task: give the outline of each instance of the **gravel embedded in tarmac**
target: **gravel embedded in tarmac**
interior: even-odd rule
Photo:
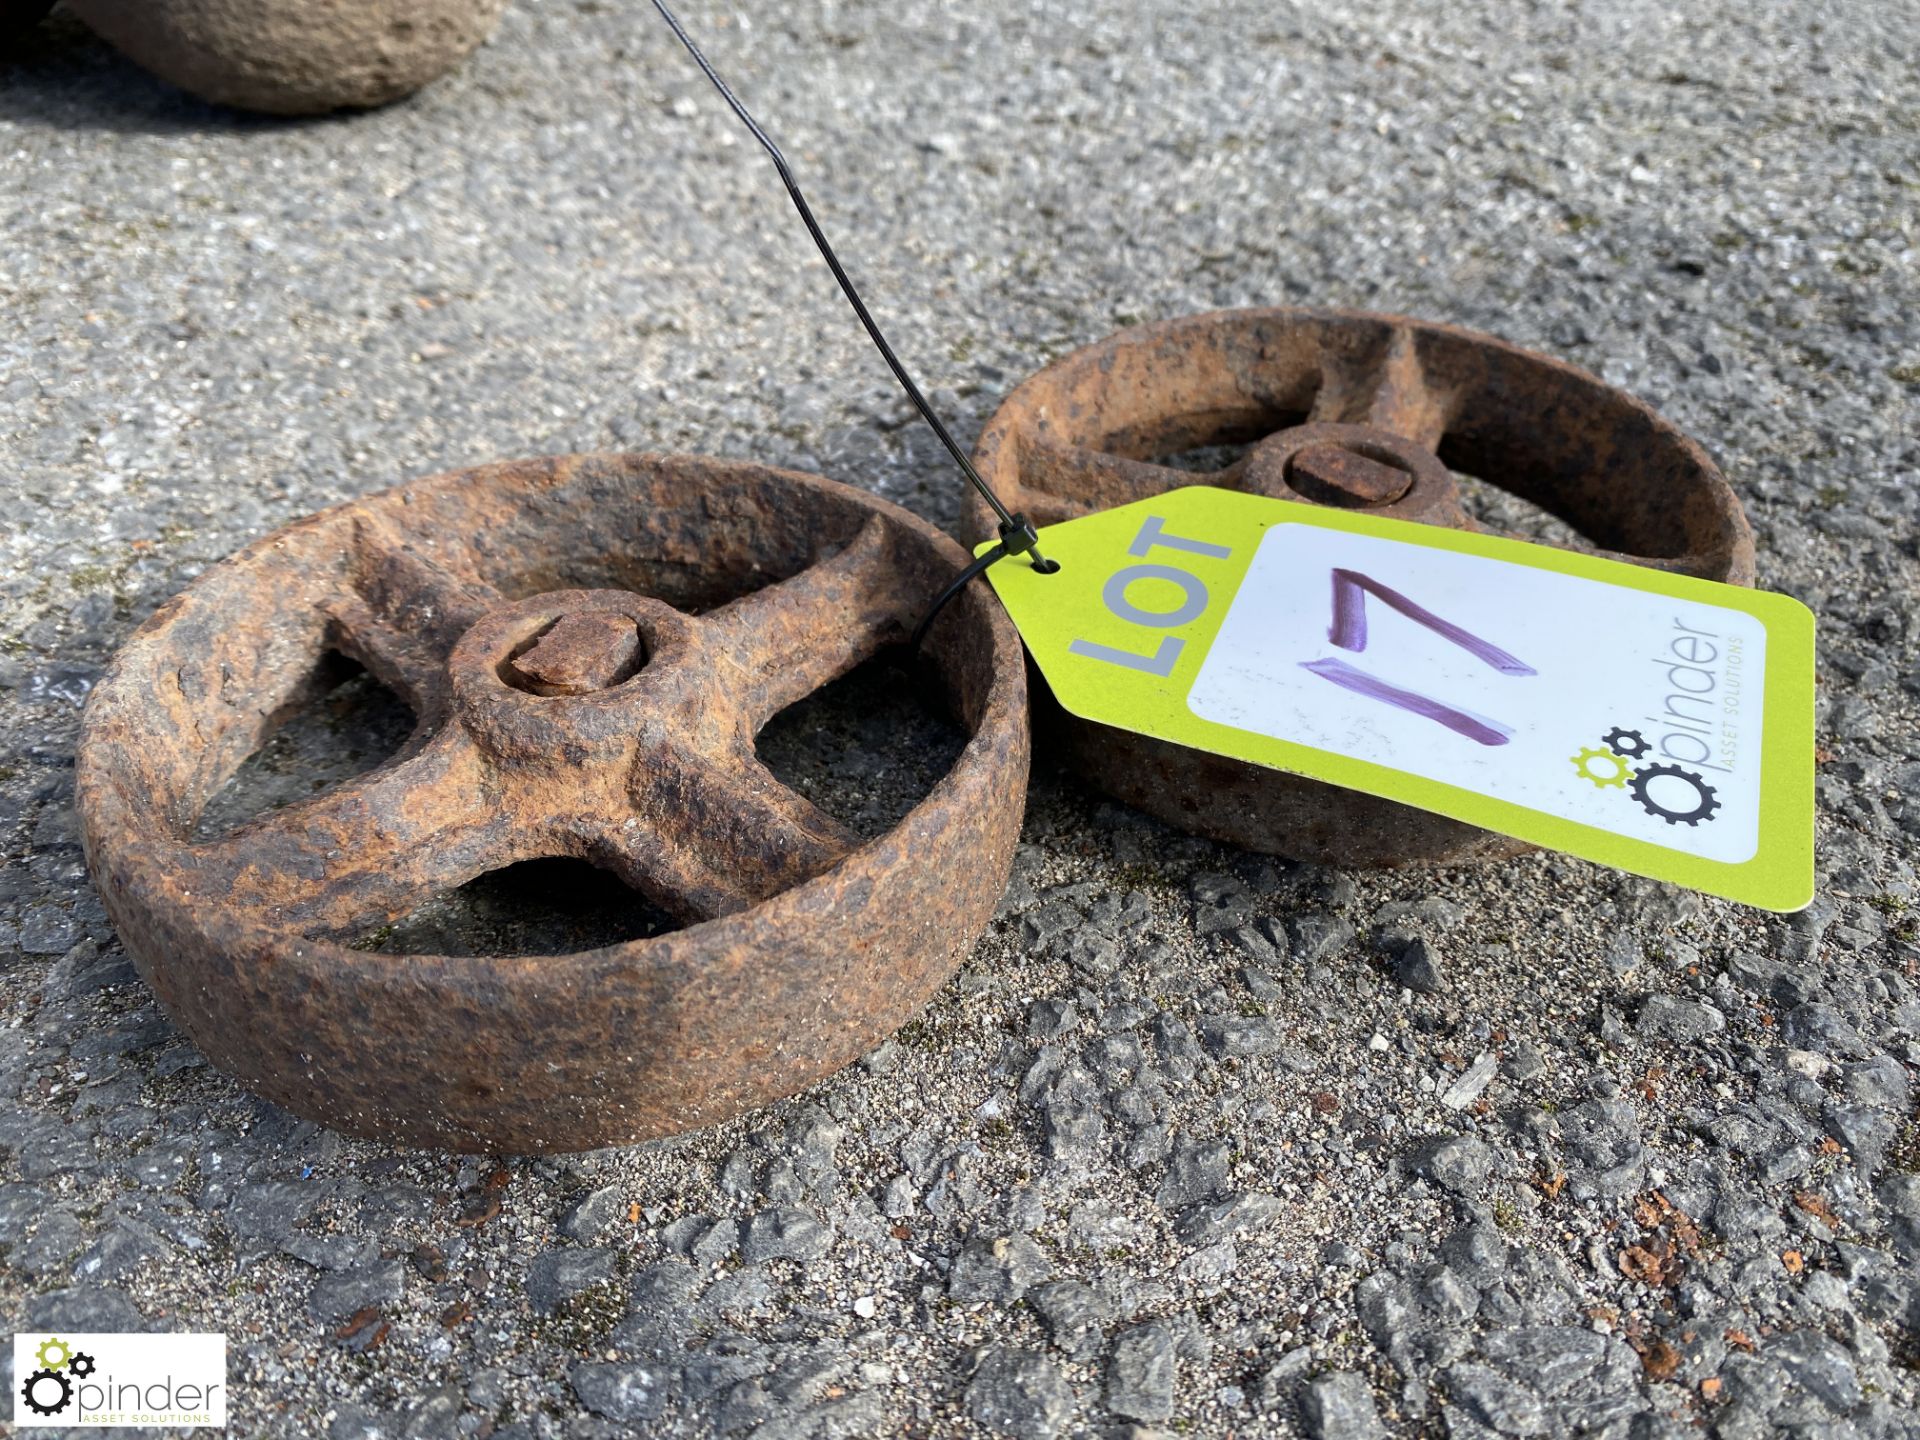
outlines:
[[[945,7],[925,0],[687,9],[683,18],[783,143],[870,301],[964,439],[1024,374],[1127,323],[1223,306],[1327,302],[1482,328],[1580,364],[1654,403],[1716,456],[1753,518],[1762,581],[1820,616],[1820,899],[1799,917],[1775,917],[1546,854],[1487,869],[1375,875],[1295,867],[1178,835],[1092,794],[1041,760],[1012,886],[978,952],[923,1016],[846,1074],[726,1128],[634,1149],[543,1160],[404,1152],[327,1133],[251,1097],[205,1065],[135,979],[82,869],[70,784],[80,704],[115,646],[168,596],[242,542],[331,502],[453,466],[574,449],[687,449],[825,472],[952,524],[960,489],[848,315],[765,163],[645,6],[519,0],[490,46],[412,101],[372,114],[288,124],[211,109],[141,75],[61,14],[0,63],[0,297],[0,1330],[225,1329],[237,1436],[1008,1435],[1892,1436],[1920,1434],[1920,896],[1920,613],[1920,18],[1906,1],[1535,5],[1495,0]],[[873,722],[887,695],[859,676],[767,738],[782,773],[874,825],[939,773],[952,738],[930,721]],[[409,922],[408,944],[571,948],[634,920],[602,886],[572,915],[544,910],[555,884],[497,880]],[[226,803],[239,816],[383,754],[394,725],[378,694],[348,692],[256,761]]]

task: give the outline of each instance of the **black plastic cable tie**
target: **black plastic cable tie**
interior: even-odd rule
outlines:
[[[999,526],[999,542],[975,558],[955,576],[936,598],[913,631],[909,644],[910,652],[917,653],[925,636],[942,610],[971,583],[995,563],[1010,556],[1031,553],[1033,568],[1040,574],[1051,574],[1059,571],[1059,564],[1038,554],[1038,531],[1024,514],[1015,514]]]

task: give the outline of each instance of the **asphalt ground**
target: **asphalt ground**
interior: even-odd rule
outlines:
[[[643,5],[519,3],[492,43],[449,79],[379,114],[282,123],[209,108],[141,75],[61,15],[0,64],[0,856],[0,1329],[225,1329],[238,1435],[1338,1435],[1871,1436],[1920,1434],[1920,1142],[1911,1095],[1920,1037],[1915,919],[1920,169],[1920,10],[1910,3],[1258,4],[1009,7],[827,3],[684,14],[785,146],[875,307],[964,439],[1023,375],[1127,323],[1221,307],[1305,302],[1397,311],[1486,330],[1578,363],[1655,404],[1717,457],[1755,524],[1761,579],[1820,616],[1820,899],[1788,920],[1541,854],[1491,869],[1352,875],[1285,866],[1177,835],[1105,801],[1040,757],[1013,885],[975,955],[922,1018],[861,1065],[765,1113],[670,1143],[549,1160],[408,1153],[327,1133],[246,1095],[174,1033],[133,974],[82,868],[70,778],[81,703],[114,648],[165,599],[238,545],[326,504],[457,465],[585,449],[674,449],[746,457],[850,480],[950,526],[960,491],[838,299],[764,162]],[[766,738],[787,774],[878,823],[938,773],[951,738],[858,678]],[[408,920],[408,945],[564,949],[634,924],[622,896],[579,875],[503,875]],[[377,759],[401,722],[366,684],[289,730],[216,805],[235,818]],[[1404,966],[1415,936],[1438,967],[1438,989]]]

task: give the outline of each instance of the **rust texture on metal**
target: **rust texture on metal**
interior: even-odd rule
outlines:
[[[1753,583],[1753,539],[1737,497],[1701,448],[1645,404],[1572,366],[1478,333],[1399,317],[1304,307],[1218,312],[1130,329],[1068,356],[1018,386],[987,425],[974,456],[978,470],[1011,507],[1043,526],[1198,483],[1362,510],[1393,518],[1492,533],[1464,504],[1457,474],[1472,475],[1544,508],[1577,529],[1590,553],[1739,585]],[[1513,855],[1527,846],[1406,806],[1079,720],[1044,699],[1035,710],[1044,735],[1082,776],[1122,800],[1181,828],[1250,849],[1348,867],[1451,862]],[[1200,470],[1164,463],[1194,450],[1251,445],[1231,463]],[[991,513],[977,504],[966,513],[971,539],[993,534]]]
[[[928,524],[864,492],[815,477],[692,457],[605,454],[511,463],[440,476],[322,512],[255,543],[166,604],[125,645],[89,702],[77,764],[82,821],[92,875],[140,971],[175,1020],[214,1063],[289,1110],[353,1133],[462,1150],[577,1151],[712,1124],[810,1083],[859,1057],[918,1010],[968,953],[1003,891],[1023,809],[1028,760],[1024,667],[1012,626],[982,592],[949,606],[922,650],[923,677],[970,735],[957,763],[891,832],[864,842],[769,773],[755,755],[754,734],[774,715],[900,639],[966,556]],[[478,875],[522,861],[561,855],[602,866],[687,924],[683,930],[567,956],[375,954],[350,942]],[[207,800],[309,693],[327,651],[348,654],[409,703],[419,723],[402,751],[376,770],[206,842],[191,837]]]
[[[510,657],[501,675],[506,682],[540,695],[581,695],[608,688],[635,673],[646,651],[637,624],[615,611],[583,609],[567,613]]]

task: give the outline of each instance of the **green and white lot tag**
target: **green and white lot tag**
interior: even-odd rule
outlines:
[[[1062,569],[1048,576],[1012,561],[986,572],[1062,706],[1088,720],[1367,792],[1625,870],[1782,912],[1802,908],[1813,897],[1813,615],[1797,600],[1528,543],[1197,486],[1046,528],[1042,548]]]

